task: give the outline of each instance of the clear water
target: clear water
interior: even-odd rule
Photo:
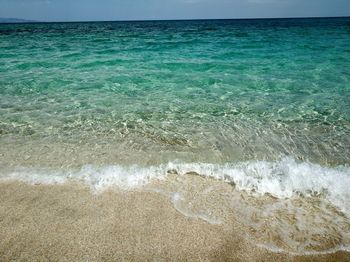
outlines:
[[[34,24],[20,25],[0,25],[0,129],[2,149],[6,151],[17,143],[47,143],[51,151],[63,149],[52,147],[53,143],[65,143],[67,147],[82,148],[85,144],[89,150],[100,143],[113,144],[113,150],[123,154],[123,159],[130,163],[149,162],[162,162],[177,159],[189,161],[223,162],[247,159],[274,159],[283,154],[316,162],[336,164],[349,164],[350,149],[350,19],[207,21],[103,23]],[[105,163],[116,163],[119,159],[107,153]],[[140,157],[135,160],[134,150]]]
[[[53,182],[63,181],[67,178],[77,177],[98,188],[116,184],[123,187],[144,184],[155,177],[160,177],[195,173],[233,184],[238,191],[248,192],[252,198],[259,196],[259,203],[243,205],[237,197],[230,195],[230,200],[204,197],[202,193],[215,190],[202,190],[197,202],[212,214],[220,206],[230,209],[234,198],[244,206],[241,210],[256,210],[244,215],[257,218],[257,210],[273,210],[273,216],[282,212],[280,223],[275,225],[276,233],[283,232],[283,246],[263,239],[260,244],[293,252],[326,251],[349,247],[350,231],[349,213],[350,193],[350,47],[350,18],[333,19],[295,19],[129,22],[32,24],[0,25],[0,172],[3,177],[17,177],[26,181]],[[178,197],[192,191],[187,191],[189,180],[179,183],[169,178],[168,184],[159,186],[169,194],[175,194],[177,203],[182,199],[181,210],[189,210],[183,203],[196,202]],[[310,231],[304,232],[313,247],[287,236],[296,224],[283,218],[292,213]],[[329,234],[330,240],[325,244],[315,240],[315,234]],[[325,225],[333,224],[320,233],[317,217],[321,217]],[[211,220],[218,221],[224,220],[221,209]],[[261,200],[267,194],[276,197],[275,202]],[[201,182],[195,179],[190,182],[202,189]],[[297,215],[300,210],[311,213],[307,220],[305,214]],[[293,209],[295,201],[307,201],[297,207]],[[213,187],[211,180],[205,180],[208,187]],[[254,228],[262,228],[262,223],[254,224]],[[201,212],[198,218],[209,217]],[[266,222],[266,213],[259,214]]]

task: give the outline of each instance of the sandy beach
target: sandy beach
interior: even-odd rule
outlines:
[[[212,225],[202,220],[187,217],[179,213],[171,204],[168,199],[160,194],[149,192],[108,190],[100,194],[92,194],[88,188],[78,183],[69,183],[62,185],[30,185],[18,182],[0,182],[0,261],[114,261],[118,260],[139,261],[293,261],[350,261],[350,254],[345,252],[338,252],[326,255],[308,256],[297,256],[288,254],[276,253],[258,247],[244,238],[244,232],[238,222],[232,221],[229,227],[222,225]]]

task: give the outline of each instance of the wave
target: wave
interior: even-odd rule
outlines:
[[[93,192],[98,193],[112,186],[127,190],[143,186],[155,179],[165,180],[169,174],[176,174],[180,176],[194,174],[230,183],[238,190],[245,191],[253,195],[260,195],[269,194],[274,197],[283,199],[301,196],[325,198],[346,214],[350,216],[350,170],[348,166],[327,167],[307,162],[298,162],[289,156],[274,162],[266,161],[250,161],[235,163],[218,164],[198,163],[188,163],[172,162],[158,166],[142,167],[136,165],[130,166],[122,166],[116,165],[97,167],[87,165],[78,170],[54,170],[19,167],[11,171],[3,172],[0,176],[0,180],[18,180],[33,184],[61,184],[72,180],[81,181],[87,184]]]

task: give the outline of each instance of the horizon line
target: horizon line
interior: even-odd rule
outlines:
[[[81,20],[59,21],[39,21],[27,19],[17,18],[0,18],[3,19],[14,19],[23,20],[25,21],[9,22],[0,22],[0,24],[24,24],[29,23],[33,24],[40,23],[95,23],[118,22],[151,22],[174,21],[199,21],[222,20],[254,20],[289,19],[323,19],[346,18],[350,18],[350,14],[346,16],[303,16],[297,17],[299,16],[293,17],[258,17],[252,18],[254,17],[240,18],[194,18],[172,19],[139,19],[105,20]]]

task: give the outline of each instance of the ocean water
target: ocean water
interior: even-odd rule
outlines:
[[[243,223],[252,230],[250,236],[259,245],[278,251],[297,253],[332,252],[340,249],[349,250],[350,242],[350,18],[324,19],[222,20],[25,24],[0,24],[0,178],[23,180],[32,183],[63,183],[70,180],[78,180],[87,183],[95,193],[112,186],[135,190],[152,190],[168,195],[170,200],[181,213],[212,223],[224,223],[232,209],[241,214]]]

